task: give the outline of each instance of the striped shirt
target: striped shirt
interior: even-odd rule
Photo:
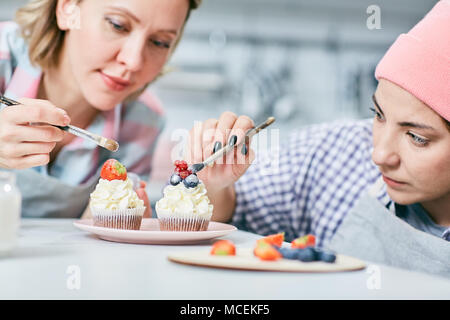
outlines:
[[[124,164],[128,171],[138,174],[140,178],[147,181],[150,174],[152,158],[158,137],[164,127],[164,113],[160,103],[147,89],[137,100],[126,104],[121,102],[112,110],[100,113],[86,129],[91,132],[117,141],[120,146],[119,152],[113,153],[98,146],[93,142],[77,137],[61,149],[51,166],[44,166],[33,168],[43,175],[54,177],[71,186],[81,185],[98,172],[99,167],[109,158],[115,158]],[[0,92],[9,98],[16,100],[23,97],[36,98],[42,75],[42,70],[32,65],[29,59],[27,45],[24,39],[20,37],[20,28],[15,22],[2,22],[0,26]]]
[[[238,228],[265,235],[284,232],[287,241],[291,241],[297,237],[310,233],[315,235],[318,245],[326,245],[339,227],[345,216],[353,207],[361,196],[379,182],[381,174],[371,158],[372,148],[372,120],[362,120],[354,122],[313,125],[294,132],[286,143],[278,150],[258,156],[254,163],[235,185],[236,195],[236,205],[233,222]],[[395,214],[395,205],[387,195],[386,186],[383,182],[381,188],[377,188],[374,196],[387,208]],[[449,228],[440,237],[450,241]]]

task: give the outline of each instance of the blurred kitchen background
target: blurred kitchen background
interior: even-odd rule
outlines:
[[[185,31],[184,37],[171,60],[172,72],[162,78],[151,87],[163,103],[167,114],[167,125],[156,150],[153,174],[149,188],[152,204],[162,196],[160,192],[172,170],[171,155],[183,132],[192,128],[194,122],[219,117],[223,111],[230,110],[238,114],[246,114],[258,122],[273,114],[277,120],[273,127],[278,130],[279,139],[283,141],[292,130],[306,125],[343,119],[369,118],[370,97],[377,86],[373,75],[376,64],[399,34],[406,32],[422,18],[435,4],[435,0],[216,0],[203,0],[202,6],[192,14]],[[0,0],[0,21],[12,18],[17,7],[26,2],[21,0]],[[375,14],[371,9],[374,4],[380,9],[380,29],[370,29],[366,23]]]

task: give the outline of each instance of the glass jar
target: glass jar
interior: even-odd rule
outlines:
[[[18,231],[20,223],[21,211],[21,195],[20,191],[16,185],[16,175],[12,172],[4,171],[0,171],[0,256],[7,255],[13,250],[16,245],[18,236]]]

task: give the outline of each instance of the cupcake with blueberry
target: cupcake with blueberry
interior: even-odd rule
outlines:
[[[164,196],[156,204],[155,208],[159,222],[161,231],[206,231],[213,212],[213,205],[210,203],[205,186],[198,178],[196,174],[190,171],[186,162],[177,160],[175,163],[175,170],[170,179],[170,183],[165,187],[163,192]]]
[[[144,201],[140,199],[134,190],[132,180],[128,177],[126,168],[118,161],[114,159],[109,159],[104,164],[101,171],[101,177],[95,189],[90,196],[90,208],[95,226],[119,229],[135,230],[139,230],[145,210]]]

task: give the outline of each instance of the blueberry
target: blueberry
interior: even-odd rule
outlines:
[[[282,249],[286,249],[282,253],[283,258],[294,260],[297,259],[297,250],[293,249],[285,248]]]
[[[174,186],[178,185],[182,180],[180,176],[178,174],[175,173],[171,176],[170,180],[170,184]]]
[[[334,253],[327,251],[321,250],[317,250],[317,259],[324,262],[330,263],[334,263],[336,259],[336,255]]]
[[[283,255],[290,249],[285,247],[280,247],[273,245],[274,248]]]
[[[188,188],[195,188],[199,184],[199,180],[196,174],[191,174],[183,180],[184,185]]]
[[[316,251],[311,247],[307,247],[309,248],[301,249],[297,249],[297,259],[303,262],[309,262],[316,261]]]
[[[279,252],[284,257],[282,258],[291,259],[292,254],[291,253],[291,249],[284,247],[272,246]]]
[[[295,250],[289,249],[291,248],[284,247],[280,247],[274,246],[275,250],[276,248],[278,252],[279,251],[283,258],[290,259],[296,259],[296,255]]]

